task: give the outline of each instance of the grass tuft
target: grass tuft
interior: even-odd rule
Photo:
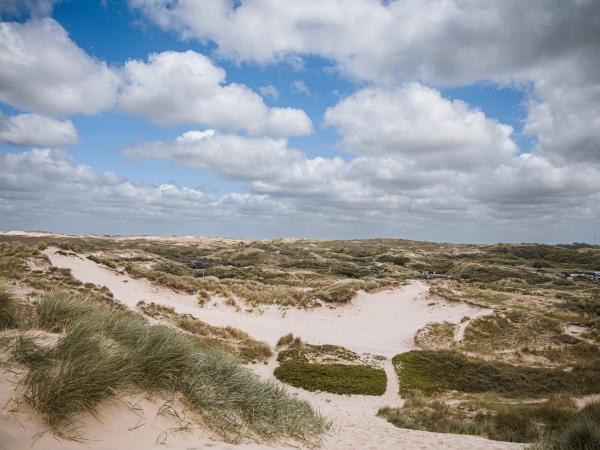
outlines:
[[[570,420],[551,430],[535,445],[531,448],[534,450],[596,450],[600,449],[600,403],[594,403],[587,406]]]
[[[330,426],[322,417],[314,413],[308,404],[289,397],[285,391],[271,383],[265,383],[225,354],[209,347],[200,352],[192,336],[161,325],[150,325],[139,315],[114,307],[56,291],[42,295],[37,305],[37,326],[48,331],[61,331],[64,335],[53,349],[42,348],[25,339],[15,348],[15,356],[29,366],[29,372],[24,381],[26,397],[56,434],[72,437],[73,416],[84,411],[94,412],[101,402],[124,390],[141,389],[151,392],[179,392],[204,421],[227,439],[235,441],[245,436],[268,440],[289,437],[306,442],[314,442]]]
[[[6,285],[0,284],[0,329],[12,328],[18,326],[20,320],[22,315],[20,304]]]

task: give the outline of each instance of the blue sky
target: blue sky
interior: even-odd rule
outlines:
[[[142,161],[132,162],[120,155],[120,149],[146,141],[174,138],[191,127],[185,125],[163,126],[116,112],[109,111],[95,116],[74,115],[69,116],[76,126],[82,143],[72,148],[72,153],[77,162],[90,165],[100,171],[113,170],[124,176],[136,181],[148,183],[174,182],[194,186],[209,186],[221,192],[228,192],[236,188],[237,183],[215,176],[209,172],[202,173],[167,161]],[[129,9],[126,2],[113,0],[104,3],[97,1],[62,1],[55,6],[52,17],[67,30],[72,40],[89,54],[112,65],[121,65],[129,59],[146,59],[149,54],[170,50],[181,51],[191,50],[210,55],[215,45],[201,43],[194,40],[182,40],[144,20],[139,14]],[[318,57],[304,58],[304,67],[297,69],[289,65],[236,64],[225,59],[215,58],[215,62],[226,70],[228,82],[242,83],[258,91],[261,86],[274,85],[280,93],[277,99],[267,98],[268,104],[275,106],[289,106],[303,109],[312,119],[316,129],[312,135],[290,139],[290,145],[303,151],[310,156],[345,156],[335,149],[337,136],[334,130],[319,127],[325,108],[335,102],[339,95],[353,91],[358,84],[325,69],[332,66],[330,62]],[[297,80],[303,80],[310,90],[309,94],[294,91],[291,84]],[[14,112],[13,108],[2,104],[2,110],[6,113]],[[22,21],[30,18],[26,16],[12,17]],[[4,146],[1,151],[10,152],[13,148]],[[492,106],[495,102],[491,98],[485,100]]]
[[[275,234],[327,236],[340,232],[340,216],[347,225],[341,237],[388,235],[438,240],[526,240],[537,235],[541,223],[549,225],[541,239],[550,241],[574,238],[598,218],[594,200],[599,188],[593,183],[583,185],[575,174],[595,175],[598,151],[597,134],[583,126],[599,113],[583,91],[592,92],[599,81],[595,65],[589,62],[597,51],[590,45],[599,30],[592,20],[598,9],[585,1],[534,24],[512,24],[519,31],[505,37],[502,27],[481,19],[490,30],[471,25],[490,12],[469,1],[436,15],[414,0],[386,2],[359,0],[325,11],[316,1],[288,10],[255,0],[227,6],[227,0],[209,0],[204,6],[181,0],[166,8],[153,1],[43,1],[18,8],[18,2],[0,8],[6,36],[14,36],[32,56],[40,46],[36,33],[50,33],[46,40],[57,47],[43,50],[22,73],[0,73],[0,108],[6,125],[0,125],[0,149],[6,160],[45,173],[67,164],[72,174],[86,166],[96,177],[108,172],[118,174],[123,191],[129,182],[144,191],[165,184],[204,196],[198,214],[209,212],[235,235],[235,220],[267,220],[274,228],[257,228],[266,236]],[[44,57],[43,52],[73,59],[71,72],[98,82],[98,87],[73,91],[73,108],[42,96],[55,88],[50,84],[33,100],[23,93],[28,85],[56,82],[58,87],[76,83]],[[200,63],[213,75],[224,69],[225,81],[211,87],[216,103],[205,106],[197,75],[185,75]],[[5,209],[17,213],[0,227],[26,226],[32,215],[14,201],[14,186],[7,181],[3,189]],[[69,138],[44,139],[26,130],[32,114],[55,130],[69,128]],[[550,37],[563,22],[579,25],[580,38],[554,45]],[[544,4],[521,5],[509,2],[492,13],[511,17],[517,7],[534,18]],[[553,210],[572,207],[578,225],[559,226],[553,216]],[[153,232],[169,234],[168,218],[174,216],[162,202]],[[259,108],[241,117],[224,96],[241,86],[240,108]],[[438,21],[432,29],[419,25],[413,37],[401,33],[393,20],[410,29],[410,20],[424,24],[433,17]],[[85,203],[87,219],[81,221],[81,233],[93,222],[99,204]],[[284,122],[257,123],[259,115],[289,112]],[[141,100],[135,86],[146,92],[158,76],[165,77],[158,91]],[[44,167],[32,167],[35,149],[49,149]],[[91,98],[99,107],[86,107],[86,95],[101,97],[101,89],[116,99]],[[89,188],[102,193],[118,183],[111,179]],[[299,227],[296,214],[303,211],[315,221]],[[60,220],[49,215],[40,220],[61,231]],[[207,19],[213,4],[230,13]],[[186,92],[191,94],[188,104],[169,101]],[[131,234],[148,231],[132,219]],[[240,121],[241,128],[231,130],[225,117]],[[0,51],[13,58],[12,39]],[[216,136],[188,134],[214,128]],[[583,60],[576,74],[565,73]],[[265,29],[251,27],[257,17]],[[160,61],[150,62],[149,55],[156,54]],[[362,20],[373,22],[357,29]]]
[[[97,1],[64,1],[55,6],[53,16],[69,33],[72,40],[89,54],[113,65],[121,65],[129,59],[145,59],[149,54],[170,50],[183,51],[190,50],[209,55],[214,51],[214,45],[193,40],[181,40],[172,34],[161,30],[130,9],[126,2],[113,0],[104,3]],[[266,100],[273,106],[288,106],[304,109],[315,124],[315,134],[290,139],[290,145],[303,151],[310,156],[346,156],[336,150],[337,135],[333,129],[320,126],[325,109],[337,101],[338,97],[356,90],[362,83],[358,80],[351,80],[331,70],[332,62],[318,57],[304,58],[303,67],[298,69],[286,64],[262,65],[255,63],[236,64],[224,59],[215,58],[217,63],[226,70],[228,82],[242,83],[258,91],[261,86],[274,85],[279,91],[279,98]],[[142,161],[133,163],[120,155],[120,149],[146,141],[168,139],[179,135],[190,127],[183,125],[165,127],[115,112],[89,117],[78,115],[71,116],[78,130],[82,143],[71,151],[77,162],[91,165],[99,170],[113,170],[133,180],[149,183],[176,181],[187,185],[208,185],[220,190],[228,191],[235,188],[235,184],[214,176],[207,172],[201,174],[180,165],[162,161]],[[531,150],[531,143],[527,136],[520,136],[525,110],[522,104],[525,93],[521,89],[497,86],[488,82],[473,85],[449,88],[441,90],[446,97],[463,100],[485,112],[488,116],[513,126],[522,151]],[[294,91],[292,85],[295,80],[302,80],[310,90],[309,94]],[[3,151],[11,151],[10,147],[3,147]],[[11,110],[3,107],[5,113]]]

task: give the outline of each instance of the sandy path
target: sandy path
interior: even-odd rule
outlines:
[[[384,366],[388,379],[387,392],[381,396],[345,396],[326,393],[312,393],[299,389],[287,387],[292,394],[310,402],[314,408],[333,421],[333,429],[323,442],[324,449],[495,449],[522,448],[522,445],[492,441],[473,436],[432,433],[398,428],[375,415],[382,406],[402,406],[402,401],[398,394],[398,383],[390,358],[395,354],[413,349],[415,332],[427,323],[447,321],[458,323],[463,316],[476,317],[491,312],[462,303],[451,303],[430,295],[424,282],[415,281],[398,289],[369,294],[361,292],[350,305],[333,308],[325,307],[311,310],[295,309],[281,309],[275,306],[265,306],[260,313],[239,311],[217,300],[200,308],[194,295],[182,294],[153,284],[145,279],[137,279],[121,274],[81,257],[58,255],[54,248],[45,251],[54,266],[71,269],[73,276],[81,281],[107,286],[118,300],[132,308],[141,300],[170,306],[180,313],[188,313],[214,326],[232,326],[245,331],[254,337],[274,345],[281,336],[290,332],[312,344],[337,344],[360,353],[374,353],[387,357]],[[273,357],[268,363],[249,366],[262,378],[272,379],[276,361]]]
[[[462,342],[464,338],[464,334],[467,327],[471,321],[471,319],[462,322],[456,327],[454,337],[455,342]]]

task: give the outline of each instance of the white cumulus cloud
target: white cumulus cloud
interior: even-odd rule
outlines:
[[[0,112],[0,142],[10,145],[17,146],[56,147],[77,144],[79,141],[76,128],[70,120],[59,120],[36,114],[22,114],[11,116],[7,116]]]
[[[109,108],[114,102],[119,81],[118,74],[104,63],[89,56],[72,41],[63,27],[50,17],[23,23],[9,22],[0,22],[0,100],[25,111],[54,116],[73,114],[77,113],[92,114]]]
[[[433,168],[457,169],[463,171],[508,160],[518,148],[511,138],[512,128],[489,118],[483,113],[458,100],[451,101],[441,96],[440,92],[417,83],[410,83],[397,88],[366,88],[358,91],[327,110],[325,114],[325,124],[336,128],[342,136],[341,149],[361,156],[385,156],[415,162],[422,166]]]
[[[180,123],[197,124],[233,131],[243,130],[253,135],[285,136],[294,135],[303,135],[311,132],[312,124],[305,112],[299,109],[289,108],[268,108],[261,97],[246,86],[235,83],[225,84],[225,71],[211,62],[209,58],[193,51],[179,52],[171,51],[150,55],[147,62],[131,59],[124,66],[125,82],[119,100],[119,108],[127,113],[142,116],[159,123],[174,124]]]

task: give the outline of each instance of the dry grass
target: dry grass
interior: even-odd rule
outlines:
[[[177,314],[173,308],[153,303],[148,304],[142,301],[137,303],[137,308],[145,314],[156,319],[166,320],[172,324],[187,332],[199,337],[201,343],[212,345],[240,358],[244,362],[262,362],[272,356],[272,352],[268,344],[264,342],[255,340],[246,333],[238,329],[231,327],[214,327],[188,314]]]

